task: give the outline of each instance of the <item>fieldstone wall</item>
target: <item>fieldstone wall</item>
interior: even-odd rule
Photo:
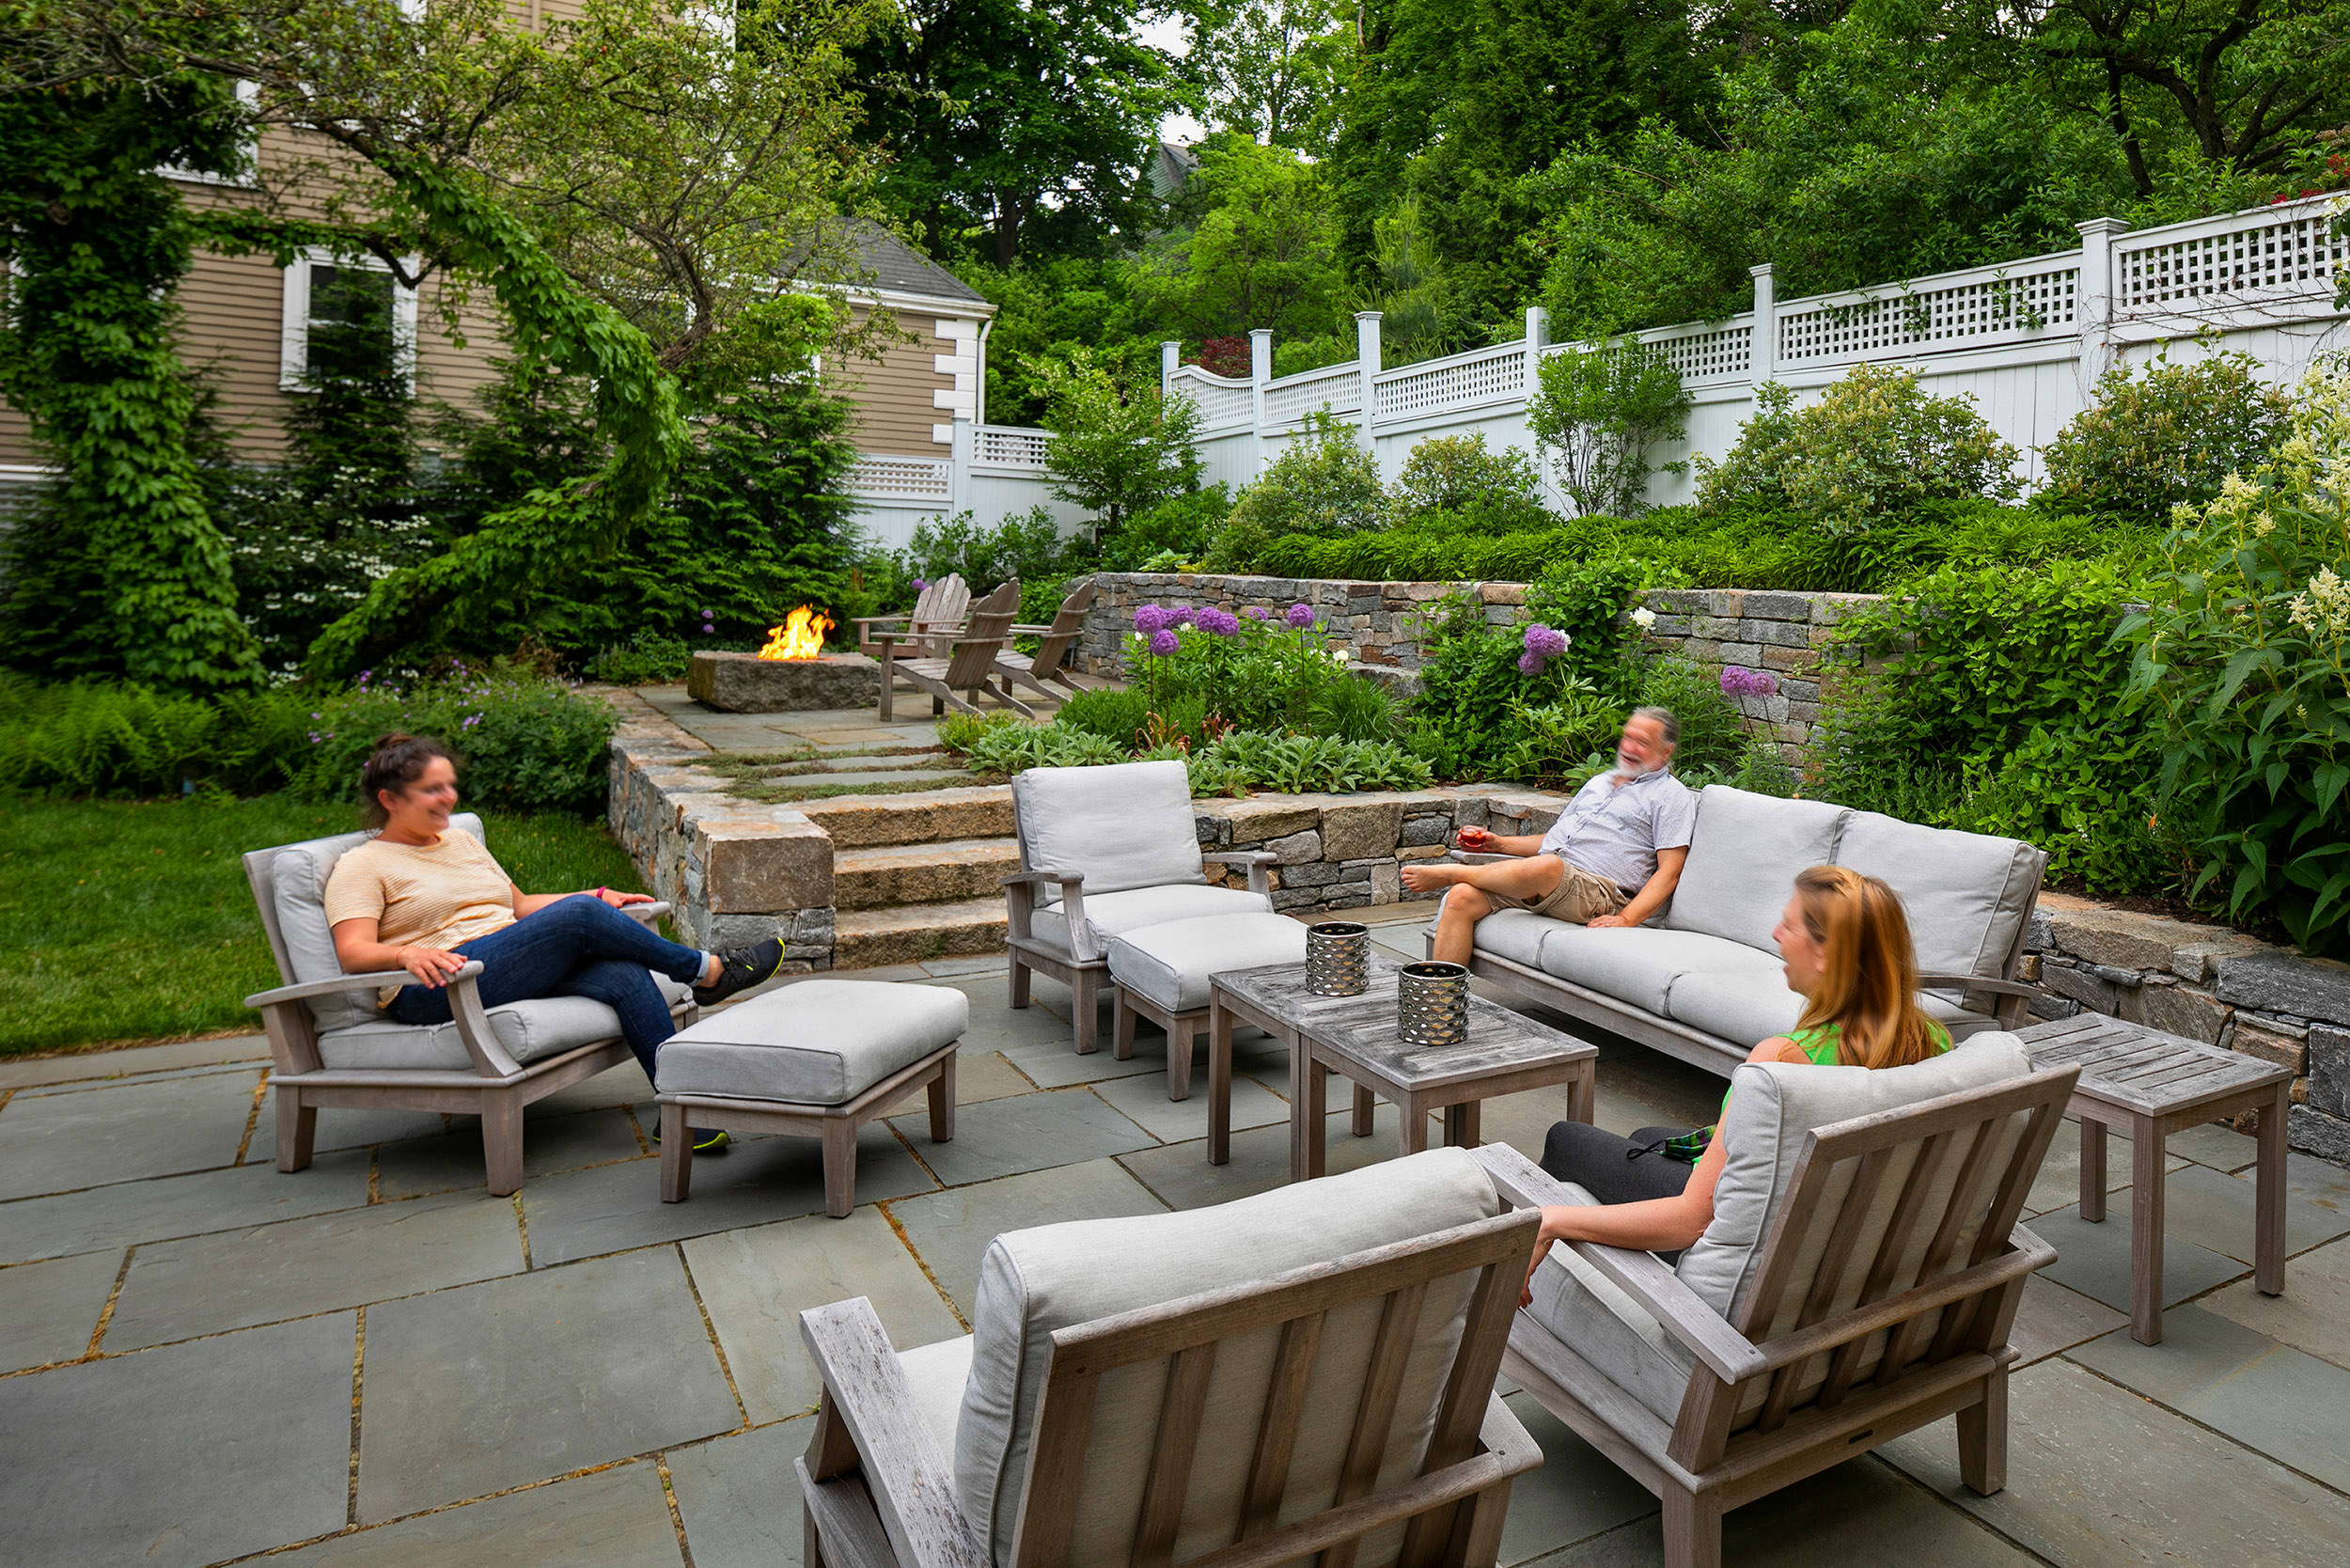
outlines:
[[[1441,857],[1461,827],[1483,826],[1504,835],[1545,833],[1568,802],[1564,795],[1503,788],[1465,787],[1417,792],[1337,795],[1268,795],[1194,801],[1198,839],[1204,851],[1263,850],[1281,857],[1271,874],[1277,911],[1339,910],[1419,900],[1402,886],[1401,868],[1413,861]],[[1207,870],[1213,882],[1245,884],[1245,868],[1212,865]]]
[[[2108,908],[2088,900],[2044,892],[2027,939],[2028,951],[2018,978],[2044,992],[2030,1008],[2041,1018],[2062,1018],[2086,1011],[2125,1019],[2288,1067],[2296,1074],[2287,1134],[2293,1146],[2337,1162],[2350,1162],[2350,965],[2308,957],[2232,930]]]

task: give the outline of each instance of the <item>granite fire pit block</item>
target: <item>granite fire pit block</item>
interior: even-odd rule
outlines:
[[[881,670],[876,661],[859,653],[827,653],[811,660],[763,660],[746,651],[695,651],[686,680],[690,698],[707,707],[736,713],[851,709],[877,702],[881,689]]]

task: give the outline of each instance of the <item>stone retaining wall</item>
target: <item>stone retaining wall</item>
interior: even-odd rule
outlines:
[[[1193,802],[1198,840],[1205,851],[1265,850],[1281,857],[1272,875],[1276,910],[1344,909],[1416,901],[1400,884],[1403,864],[1440,857],[1462,826],[1491,826],[1505,836],[1545,832],[1567,804],[1566,797],[1541,792],[1473,786],[1416,792],[1334,795],[1260,795],[1243,799],[1205,799]],[[1238,885],[1246,881],[1245,869],[1210,865],[1210,880]]]

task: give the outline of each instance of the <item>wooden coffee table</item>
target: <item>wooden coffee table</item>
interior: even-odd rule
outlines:
[[[2076,1063],[2082,1070],[2067,1109],[2081,1120],[2080,1215],[2089,1222],[2105,1219],[2107,1128],[2120,1129],[2133,1140],[2131,1336],[2149,1346],[2161,1342],[2166,1144],[2169,1134],[2250,1109],[2262,1112],[2257,1145],[2255,1219],[2255,1287],[2265,1295],[2284,1292],[2286,1125],[2293,1073],[2284,1067],[2104,1015],[2086,1013],[2017,1030],[2036,1070]]]
[[[1589,1123],[1594,1109],[1596,1047],[1481,998],[1470,997],[1468,1039],[1455,1047],[1408,1045],[1397,1033],[1397,962],[1372,954],[1367,991],[1356,997],[1326,997],[1307,991],[1303,964],[1293,964],[1216,974],[1211,986],[1209,1161],[1220,1165],[1229,1160],[1232,1030],[1237,1024],[1254,1025],[1286,1043],[1290,1051],[1291,1180],[1321,1177],[1325,1164],[1325,1085],[1333,1071],[1354,1083],[1353,1132],[1370,1136],[1374,1094],[1393,1102],[1400,1111],[1403,1152],[1417,1152],[1427,1147],[1427,1118],[1437,1109],[1445,1114],[1445,1143],[1465,1149],[1480,1142],[1480,1103],[1487,1098],[1563,1083],[1571,1086],[1570,1115]]]

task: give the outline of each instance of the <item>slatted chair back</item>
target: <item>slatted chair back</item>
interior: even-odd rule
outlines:
[[[1089,578],[1065,599],[1029,663],[1029,673],[1040,680],[1055,677],[1060,672],[1082,629],[1085,617],[1091,607],[1098,591],[1095,580]]]
[[[1480,1435],[1539,1220],[1520,1210],[1272,1278],[1057,1330],[1008,1568],[1271,1568],[1322,1553],[1321,1568],[1429,1568],[1461,1558],[1455,1510],[1499,1462],[1480,1449]]]
[[[992,673],[995,655],[1010,639],[1010,629],[1017,617],[1020,599],[1020,583],[1015,579],[1006,583],[972,606],[964,626],[956,634],[943,682],[949,689],[970,691],[984,683]]]
[[[1732,1386],[1699,1365],[1675,1429],[1672,1455],[1694,1470],[1716,1463],[1733,1434],[1774,1434],[1808,1409],[1833,1410],[1862,1385],[1883,1390],[1904,1376],[2003,1345],[2022,1278],[1999,1267],[2034,1177],[2063,1114],[2078,1069],[2062,1068],[1820,1127],[1809,1134],[1765,1235],[1753,1281],[1731,1324],[1770,1359],[1771,1369]]]
[[[942,655],[946,651],[945,638],[958,631],[969,613],[970,596],[968,586],[959,573],[949,573],[925,585],[909,618],[908,631],[911,635],[934,638],[925,646],[929,651]]]

